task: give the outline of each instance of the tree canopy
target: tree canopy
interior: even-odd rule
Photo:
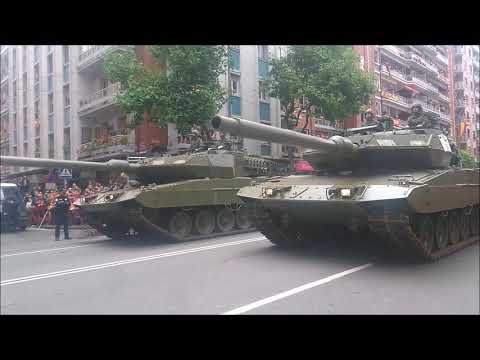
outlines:
[[[284,112],[283,121],[284,127],[292,128],[297,125],[300,116],[304,111],[306,118],[305,129],[309,118],[321,116],[332,122],[339,118],[344,118],[355,114],[360,111],[361,106],[368,103],[375,89],[374,83],[369,74],[360,69],[359,62],[359,57],[350,46],[289,45],[286,56],[271,60],[272,67],[266,85],[270,96],[278,98]]]
[[[227,55],[225,47],[221,46],[187,45],[151,45],[149,50],[156,61],[160,63],[166,60],[167,71],[160,71],[147,68],[140,64],[133,53],[123,52],[110,54],[106,59],[104,67],[108,78],[112,81],[121,83],[123,91],[116,95],[116,100],[124,112],[133,114],[134,121],[130,126],[135,128],[143,119],[144,112],[149,115],[150,120],[161,126],[174,123],[179,131],[189,131],[194,125],[206,130],[207,124],[219,111],[227,99],[226,94],[218,80],[219,75],[225,72]]]

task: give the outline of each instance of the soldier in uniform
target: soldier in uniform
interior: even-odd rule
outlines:
[[[375,118],[375,115],[371,109],[367,109],[364,114],[365,125],[370,126],[368,125],[373,125],[377,124],[377,122]]]
[[[54,204],[52,209],[55,227],[55,240],[58,241],[60,236],[60,226],[63,225],[64,231],[64,239],[70,239],[68,229],[68,224],[69,218],[68,214],[70,206],[70,202],[64,190],[63,190],[57,198]]]

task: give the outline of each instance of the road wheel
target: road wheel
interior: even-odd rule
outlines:
[[[438,249],[442,249],[446,247],[448,244],[448,218],[442,214],[438,214],[435,218],[435,242]]]
[[[195,213],[194,220],[194,226],[195,232],[201,235],[209,235],[214,231],[215,227],[215,216],[212,210],[203,209],[205,210],[200,210]]]
[[[170,233],[178,239],[183,240],[191,234],[192,228],[192,219],[190,215],[184,211],[176,211],[171,217],[169,221],[168,228]]]
[[[216,223],[218,228],[220,232],[226,232],[230,231],[234,228],[235,224],[235,215],[231,209],[227,208],[222,208],[217,212],[216,219]]]
[[[471,216],[470,227],[470,234],[474,236],[477,235],[478,235],[479,229],[479,208],[478,206],[474,206],[472,210]]]
[[[235,220],[237,228],[244,230],[248,229],[252,227],[252,223],[249,216],[249,212],[247,206],[243,206],[235,212]]]
[[[430,254],[433,248],[435,237],[433,217],[430,215],[422,215],[417,217],[416,233],[424,249],[425,253]]]
[[[452,244],[452,245],[458,243],[460,239],[460,232],[458,220],[458,215],[457,211],[450,211],[448,217],[448,223],[449,243]]]

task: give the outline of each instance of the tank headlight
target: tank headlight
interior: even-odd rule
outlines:
[[[341,196],[344,197],[350,197],[351,195],[351,190],[349,189],[341,189],[340,192]]]
[[[272,196],[273,194],[273,189],[271,188],[266,188],[265,190],[265,194],[268,196]]]

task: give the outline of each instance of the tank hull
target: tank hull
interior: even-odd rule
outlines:
[[[239,191],[238,196],[252,207],[252,214],[260,231],[274,243],[292,245],[308,238],[312,240],[321,240],[322,228],[326,226],[337,225],[353,231],[369,230],[397,248],[410,251],[410,255],[419,256],[423,259],[435,259],[478,238],[479,176],[478,170],[460,169],[413,171],[404,174],[387,170],[379,174],[371,175],[366,171],[334,176],[293,176],[274,179],[261,184],[244,188]],[[441,233],[436,228],[437,223],[445,227],[448,237],[452,238],[451,243],[446,245],[441,242]],[[432,238],[421,229],[428,224]],[[426,244],[421,243],[423,238],[427,238]],[[454,239],[458,234],[459,242]],[[437,236],[439,244],[435,244]],[[342,195],[342,190],[348,190]]]
[[[144,188],[99,193],[96,197],[83,202],[78,205],[87,218],[89,224],[105,235],[112,237],[123,237],[128,233],[143,236],[167,237],[176,240],[190,240],[208,235],[222,235],[253,230],[253,222],[246,223],[239,223],[237,212],[247,213],[244,209],[244,202],[235,195],[239,189],[248,185],[253,181],[245,176],[229,179],[201,179],[182,181],[166,184],[149,186]],[[191,230],[186,234],[179,234],[172,231],[172,218],[180,213],[191,218]],[[230,210],[233,215],[233,224],[218,224],[222,219],[219,214],[223,213],[227,218]],[[202,226],[196,219],[200,212],[208,225]],[[214,227],[212,230],[208,215],[213,215]],[[247,221],[244,215],[242,219]]]

